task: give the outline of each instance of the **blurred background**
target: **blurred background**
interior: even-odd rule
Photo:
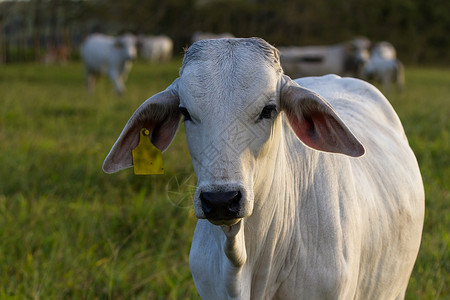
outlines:
[[[423,300],[450,299],[450,100],[450,0],[264,0],[46,0],[8,1],[0,0],[0,299],[199,299],[189,270],[188,255],[196,222],[192,196],[197,184],[185,140],[183,124],[169,149],[163,153],[165,175],[135,176],[132,169],[109,175],[102,172],[102,162],[130,116],[145,99],[163,90],[177,78],[184,49],[195,39],[207,37],[212,33],[238,37],[259,36],[276,47],[322,45],[340,45],[357,37],[365,37],[373,43],[386,41],[396,48],[384,47],[387,56],[377,60],[375,66],[391,66],[387,62],[403,61],[405,85],[400,89],[387,89],[378,82],[372,82],[383,91],[397,112],[419,163],[425,187],[426,209],[421,248],[409,283],[406,300]],[[86,88],[85,70],[80,55],[80,47],[88,34],[97,33],[118,37],[127,32],[133,33],[137,42],[138,59],[134,61],[125,86],[104,76],[89,93]],[[296,61],[320,65],[328,59],[330,47],[286,50],[306,55]],[[169,39],[170,54],[155,56],[155,45]],[[96,43],[91,49],[91,57],[105,53]],[[130,60],[131,54],[116,62],[116,66]]]
[[[30,1],[0,1],[0,62],[7,63],[22,61],[42,60],[51,49],[64,47],[65,51],[70,51],[70,58],[77,58],[79,46],[85,36],[93,31],[114,35],[127,31],[137,34],[154,35],[164,34],[173,39],[175,55],[181,53],[184,46],[189,45],[195,31],[220,33],[227,32],[237,37],[259,36],[276,46],[331,44],[351,39],[355,36],[365,36],[374,41],[388,40],[396,47],[398,56],[405,63],[450,64],[450,21],[448,15],[450,8],[450,2],[439,0],[295,0],[147,0],[112,1],[100,0],[32,0]]]

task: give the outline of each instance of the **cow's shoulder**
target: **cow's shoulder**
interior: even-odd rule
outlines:
[[[306,77],[295,80],[298,84],[315,92],[322,96],[325,100],[329,102],[346,124],[350,126],[353,131],[357,131],[364,128],[368,129],[375,127],[381,129],[383,128],[395,131],[403,136],[404,134],[403,128],[399,119],[391,104],[381,92],[371,84],[359,79],[348,77],[341,77],[333,74],[317,77]]]
[[[357,106],[361,105],[365,102],[378,102],[382,104],[387,101],[383,95],[376,87],[365,81],[350,77],[343,77],[333,74],[314,77],[306,77],[295,79],[297,83],[304,87],[314,91],[319,94],[332,104],[332,105],[337,104],[342,100],[346,100],[352,102]]]

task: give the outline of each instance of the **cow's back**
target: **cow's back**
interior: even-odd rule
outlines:
[[[87,68],[93,71],[100,72],[102,68],[105,68],[111,58],[114,41],[112,37],[101,34],[93,34],[88,37],[84,42],[81,47],[81,55],[85,64]]]
[[[330,103],[344,121],[357,136],[361,138],[373,135],[375,139],[380,138],[374,134],[366,132],[370,128],[392,131],[402,136],[406,139],[402,125],[397,115],[392,106],[379,90],[372,85],[364,81],[358,79],[333,75],[327,75],[319,77],[308,77],[294,80],[299,84],[318,93]],[[391,136],[392,140],[397,137]]]
[[[339,199],[341,221],[347,213],[355,216],[348,216],[352,223],[348,230],[348,238],[343,227],[344,241],[349,243],[348,250],[352,247],[351,243],[355,243],[353,249],[359,249],[359,257],[355,260],[353,256],[349,261],[358,262],[358,270],[354,269],[351,276],[358,276],[355,299],[392,299],[404,293],[419,249],[424,215],[424,196],[422,180],[416,159],[409,145],[399,118],[386,98],[373,86],[360,80],[329,75],[330,76],[303,78],[295,82],[318,93],[328,101],[366,149],[366,154],[359,158],[352,158],[337,154],[324,154],[321,159],[328,168],[332,168],[338,179],[335,179],[342,191],[341,198],[349,196],[356,199]],[[357,206],[342,209],[346,205]]]

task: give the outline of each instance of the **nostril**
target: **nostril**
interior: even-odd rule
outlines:
[[[240,201],[242,197],[240,190],[231,200],[229,203],[229,210],[232,212],[237,213],[239,211],[240,207]]]
[[[223,219],[234,218],[239,214],[241,207],[241,201],[242,195],[240,191],[231,191],[227,192],[203,192],[200,194],[200,198],[203,211],[207,218],[214,218]]]
[[[231,191],[229,192],[202,192],[201,195],[201,200],[207,203],[212,204],[217,204],[228,203],[237,197],[241,198],[240,197],[240,192],[238,191]]]
[[[207,215],[211,214],[212,210],[211,201],[207,199],[211,198],[208,196],[206,196],[204,195],[209,193],[201,193],[200,196],[201,201],[202,205],[203,212]]]

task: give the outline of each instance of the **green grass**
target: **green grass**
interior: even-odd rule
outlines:
[[[81,64],[73,63],[63,67],[31,64],[1,66],[0,75],[0,299],[199,299],[188,267],[188,254],[196,220],[192,208],[192,192],[195,182],[182,128],[167,152],[163,153],[166,175],[134,176],[132,169],[111,175],[103,174],[101,167],[104,158],[133,111],[148,97],[166,88],[177,76],[180,59],[166,65],[135,64],[127,83],[128,91],[121,97],[116,96],[109,81],[103,78],[93,95],[86,94]],[[450,201],[449,189],[450,165],[449,121],[450,109],[450,71],[444,69],[407,67],[406,90],[402,93],[392,92],[388,96],[402,119],[411,145],[419,160],[426,190],[426,216],[422,246],[409,286],[407,299],[450,299],[450,259],[449,255]]]
[[[72,64],[64,67],[33,65],[3,66],[0,75],[1,106],[0,111],[0,248],[0,299],[159,299],[197,298],[188,265],[188,255],[195,222],[189,198],[184,194],[178,195],[178,183],[184,189],[189,189],[192,184],[192,170],[183,135],[177,136],[170,153],[164,154],[166,174],[161,176],[135,176],[131,170],[112,175],[105,175],[101,169],[102,162],[130,115],[146,98],[163,89],[177,76],[180,60],[168,65],[137,65],[130,76],[127,93],[122,97],[114,95],[110,82],[103,78],[93,96],[85,92],[81,64]]]
[[[411,146],[417,157],[420,166],[425,188],[426,200],[426,208],[424,229],[421,248],[410,282],[406,299],[450,299],[450,119],[450,69],[411,68],[406,71],[406,88],[404,93],[388,95],[394,107],[397,111],[402,121]]]

